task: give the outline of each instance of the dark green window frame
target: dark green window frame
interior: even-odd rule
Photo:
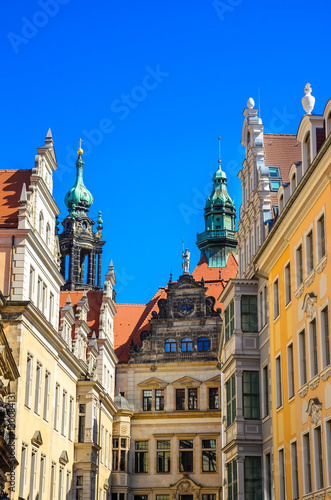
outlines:
[[[262,471],[261,461],[261,457],[245,457],[244,466],[244,482],[245,500],[262,500],[262,476],[261,469]]]
[[[234,421],[236,416],[236,382],[235,375],[234,373],[226,383],[226,387],[227,407],[227,426],[231,425]]]
[[[231,301],[229,305],[225,310],[225,341],[226,343],[230,339],[234,332],[234,300],[231,300]]]
[[[260,419],[260,401],[259,378],[259,371],[243,371],[243,414],[245,419]]]
[[[243,332],[258,332],[258,323],[257,300],[257,295],[241,295],[241,328]]]
[[[238,492],[237,471],[237,460],[233,460],[227,464],[228,478],[228,500],[237,500],[238,496]]]

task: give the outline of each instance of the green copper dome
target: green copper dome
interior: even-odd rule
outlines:
[[[91,193],[85,186],[83,180],[83,170],[84,162],[82,159],[82,148],[77,151],[79,155],[76,164],[77,172],[75,185],[67,193],[64,200],[67,207],[72,211],[76,209],[76,208],[80,208],[86,211],[90,208],[93,202],[93,197]]]

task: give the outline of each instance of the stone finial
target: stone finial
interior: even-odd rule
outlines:
[[[249,109],[253,109],[255,105],[255,103],[253,99],[253,98],[250,97],[247,102],[247,106]]]
[[[21,194],[20,198],[19,203],[26,203],[27,200],[26,185],[27,184],[23,183],[22,188]]]
[[[49,128],[46,136],[45,141],[46,146],[51,147],[53,146],[53,139],[51,131],[51,129]]]
[[[302,99],[302,105],[307,115],[310,115],[314,108],[315,102],[315,97],[311,95],[312,90],[311,85],[307,82],[304,89],[305,95]]]

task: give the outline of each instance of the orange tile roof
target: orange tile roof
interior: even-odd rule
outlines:
[[[155,295],[146,305],[128,304],[116,304],[117,313],[114,318],[115,346],[115,351],[117,356],[120,361],[129,361],[129,352],[131,343],[141,345],[140,334],[145,330],[150,330],[150,321],[153,311],[159,312],[157,304],[160,299],[167,296],[165,287],[160,287]],[[213,296],[216,300],[215,308],[222,306],[217,300],[221,292],[230,278],[235,278],[238,270],[238,263],[235,257],[231,254],[225,268],[209,268],[206,256],[202,257],[194,270],[193,269],[192,275],[196,281],[200,281],[203,276],[207,290],[207,296]]]
[[[19,201],[23,185],[25,183],[28,190],[30,183],[30,177],[32,173],[32,169],[19,169],[15,170],[0,170],[0,228],[14,228],[18,226],[18,217]]]
[[[94,330],[97,338],[98,337],[99,325],[100,310],[102,303],[103,291],[102,290],[98,291],[86,291],[89,305],[89,311],[87,314],[87,324],[91,330],[91,337]],[[81,289],[81,291],[62,291],[60,294],[60,309],[65,305],[69,294],[75,313],[76,311],[77,304],[81,299],[84,293]]]

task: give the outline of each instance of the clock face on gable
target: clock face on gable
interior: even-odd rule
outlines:
[[[191,302],[187,301],[183,301],[180,306],[179,308],[179,312],[184,315],[188,315],[192,313],[194,309],[194,305]]]

